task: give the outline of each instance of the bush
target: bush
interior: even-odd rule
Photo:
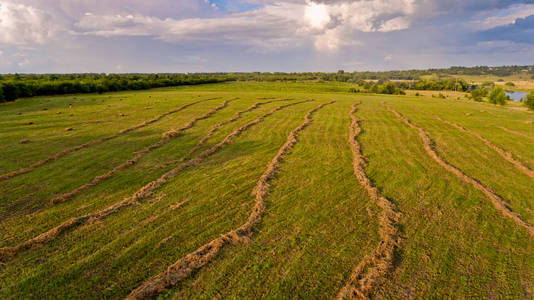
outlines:
[[[511,87],[515,87],[515,84],[512,82],[508,82],[504,85]]]
[[[525,106],[529,108],[530,110],[534,110],[534,90],[531,90],[530,92],[525,98],[523,102]]]
[[[487,89],[477,89],[472,91],[471,92],[471,99],[478,102],[482,102],[484,97],[486,97],[488,93]]]
[[[506,95],[504,89],[501,87],[499,86],[492,90],[492,91],[489,96],[489,102],[493,104],[497,104],[502,105],[506,104],[506,100],[508,100],[508,96]]]

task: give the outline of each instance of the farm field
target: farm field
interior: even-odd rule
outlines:
[[[279,83],[232,82],[215,84],[111,93],[27,98],[0,105],[0,298],[79,299],[102,298],[222,299],[429,298],[502,298],[531,299],[534,293],[534,112],[470,101],[460,97],[400,96],[348,93],[348,83]]]

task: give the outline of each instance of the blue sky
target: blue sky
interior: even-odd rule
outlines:
[[[382,70],[436,67],[486,65],[534,64],[534,0],[310,0],[40,0],[1,0],[0,5],[0,73],[97,72],[197,72],[224,71],[291,71]]]

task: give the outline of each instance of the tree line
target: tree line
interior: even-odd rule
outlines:
[[[26,97],[46,95],[55,95],[81,93],[99,93],[128,90],[138,90],[162,87],[215,83],[236,80],[235,76],[216,74],[203,75],[199,74],[86,74],[71,74],[31,75],[23,75],[15,74],[13,75],[0,75],[0,102],[14,101],[19,98]]]

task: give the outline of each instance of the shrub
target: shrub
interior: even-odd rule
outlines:
[[[523,102],[525,106],[529,108],[530,110],[534,110],[534,90],[531,90],[530,92],[525,98]]]
[[[488,92],[487,89],[477,89],[472,91],[471,92],[471,99],[478,102],[482,102],[484,97],[486,97]]]
[[[507,97],[503,88],[499,86],[492,90],[492,91],[489,96],[489,102],[493,104],[495,104],[504,105],[508,99],[508,95]]]
[[[515,84],[512,82],[508,82],[504,85],[511,87],[515,87]]]

